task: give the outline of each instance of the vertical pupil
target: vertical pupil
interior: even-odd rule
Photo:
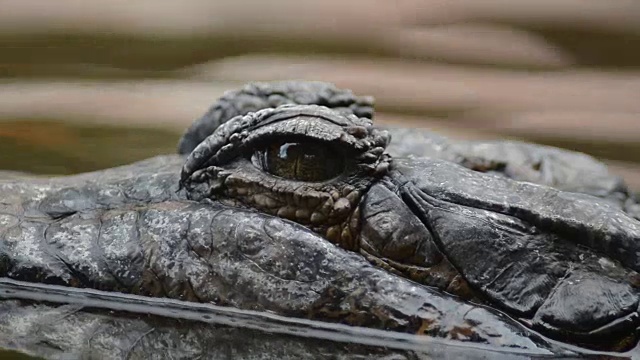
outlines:
[[[314,158],[314,154],[309,154],[306,152],[313,152],[312,148],[299,143],[284,143],[275,151],[276,144],[272,150],[273,154],[269,154],[267,161],[270,169],[273,169],[280,173],[285,177],[289,177],[293,179],[299,179],[301,180],[306,178],[305,165],[305,161]]]
[[[286,143],[281,146],[280,145],[279,154],[280,159],[285,160],[287,159],[288,155],[288,151],[291,146],[295,146],[300,145],[297,143]]]

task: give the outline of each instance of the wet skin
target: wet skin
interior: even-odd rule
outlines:
[[[1,275],[14,279],[205,302],[246,309],[271,311],[279,314],[502,346],[557,351],[554,345],[527,330],[527,326],[555,339],[597,348],[622,350],[637,342],[640,223],[636,203],[621,180],[609,175],[603,165],[584,155],[525,144],[500,142],[485,144],[453,142],[427,132],[374,128],[370,101],[318,82],[251,85],[222,99],[185,134],[179,150],[188,157],[161,157],[121,168],[67,178],[6,181],[0,184]],[[491,308],[499,309],[519,320],[514,321]]]

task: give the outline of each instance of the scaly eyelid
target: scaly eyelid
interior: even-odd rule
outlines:
[[[252,156],[257,151],[262,151],[275,144],[279,144],[294,143],[322,146],[328,147],[335,154],[345,157],[355,157],[351,148],[340,141],[332,141],[320,140],[317,138],[304,135],[292,135],[288,136],[280,134],[268,134],[261,137],[249,138],[243,142],[241,151],[243,157],[248,158]]]
[[[247,148],[259,144],[271,143],[275,137],[279,140],[283,139],[289,142],[317,142],[344,149],[350,148],[354,150],[359,148],[359,139],[348,133],[343,127],[319,119],[303,117],[297,117],[286,120],[272,123],[268,125],[260,127],[251,131],[243,141],[243,147]]]
[[[189,154],[182,169],[180,183],[184,185],[190,176],[200,169],[212,166],[222,166],[242,156],[248,149],[266,141],[276,135],[280,135],[288,137],[302,136],[324,142],[343,150],[348,158],[359,158],[363,155],[369,155],[363,159],[366,163],[375,162],[379,155],[369,154],[373,150],[384,149],[389,141],[389,137],[386,133],[373,130],[371,120],[350,115],[346,115],[321,106],[313,105],[294,105],[277,108],[264,109],[242,116],[235,117],[219,127],[214,133],[208,137]]]

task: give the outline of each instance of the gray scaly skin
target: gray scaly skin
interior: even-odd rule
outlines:
[[[635,242],[638,238],[638,222],[623,212],[625,201],[611,201],[610,194],[619,199],[624,185],[615,185],[612,192],[600,191],[620,182],[593,166],[601,177],[581,194],[508,179],[515,174],[532,177],[530,171],[507,171],[531,165],[520,159],[496,167],[496,160],[457,154],[456,159],[487,174],[463,168],[453,162],[421,157],[433,149],[420,140],[414,157],[394,158],[383,152],[390,140],[387,131],[379,130],[357,109],[371,105],[324,83],[294,83],[248,85],[262,90],[256,97],[264,100],[272,86],[280,99],[311,98],[315,94],[340,94],[334,110],[321,106],[290,105],[256,111],[250,94],[234,100],[232,93],[211,109],[232,107],[238,116],[226,119],[219,110],[208,113],[186,133],[181,150],[188,153],[201,134],[217,129],[185,159],[177,156],[161,157],[119,168],[65,178],[8,180],[0,183],[0,275],[19,280],[212,303],[244,309],[268,311],[282,315],[435,336],[463,341],[557,353],[559,348],[528,330],[523,324],[557,338],[613,350],[626,348],[636,342],[637,306]],[[294,175],[321,174],[326,161],[339,160],[328,167],[340,173],[322,181],[294,181],[270,174],[262,160],[265,148],[291,141],[321,150],[310,164],[296,164]],[[521,321],[517,322],[492,309],[475,305],[404,278],[446,290],[505,311]],[[557,187],[570,189],[574,178],[561,174],[554,177]],[[552,165],[554,160],[541,150],[538,156]],[[535,166],[556,176],[555,167]],[[311,91],[310,96],[288,96]],[[423,131],[425,138],[440,139]],[[329,244],[328,239],[351,251]],[[389,130],[393,137],[403,130]],[[334,154],[326,159],[318,154]]]
[[[369,97],[356,97],[351,91],[337,88],[329,84],[321,82],[301,81],[297,82],[251,83],[238,90],[230,91],[226,93],[212,105],[204,115],[193,123],[185,132],[178,145],[178,152],[185,155],[190,153],[193,149],[216,130],[221,124],[234,117],[267,108],[275,108],[282,105],[290,104],[309,105],[313,104],[325,106],[344,113],[354,114],[360,117],[373,118],[373,99]]]
[[[229,206],[217,201],[195,202],[187,199],[184,191],[178,191],[180,168],[185,159],[178,156],[163,156],[123,167],[69,177],[47,179],[29,178],[0,182],[1,205],[0,210],[0,274],[11,279],[216,304],[248,310],[267,311],[281,315],[420,334],[448,339],[530,350],[540,354],[558,353],[562,350],[505,316],[493,310],[468,303],[394,275],[376,267],[358,255],[335,246],[308,229],[295,223],[253,211]],[[44,330],[35,340],[29,330],[24,338],[6,337],[2,345],[45,356],[62,352],[91,352],[95,331],[123,348],[139,344],[131,339],[145,334],[138,331],[112,334],[101,326],[94,328],[106,318],[80,312],[69,327],[93,329],[87,332],[77,331],[65,342]],[[68,317],[63,309],[25,305],[20,313],[30,313],[27,324],[25,316],[11,317],[15,303],[5,306],[5,319],[0,321],[0,333],[15,334],[17,328]],[[177,343],[184,330],[164,326],[161,332]],[[195,340],[205,343],[217,332],[213,332]],[[156,350],[158,358],[164,356],[161,350]],[[211,348],[202,353],[210,357]],[[129,323],[116,317],[113,321]]]
[[[602,198],[519,181],[483,172],[497,171],[521,179],[531,178],[531,174],[479,158],[462,158],[471,167],[482,166],[474,171],[450,162],[427,157],[391,157],[384,152],[390,138],[388,132],[374,128],[370,119],[316,105],[286,105],[241,115],[227,121],[192,151],[183,167],[181,181],[191,199],[217,199],[237,207],[247,207],[298,222],[344,248],[362,253],[373,263],[427,285],[434,286],[469,299],[480,300],[518,317],[522,322],[551,336],[591,346],[623,348],[636,341],[639,318],[640,222],[624,211],[630,201],[613,201],[609,198],[627,195],[618,179],[583,188]],[[293,169],[306,169],[321,161],[330,169],[337,162],[342,165],[339,174],[301,181],[298,173],[280,165],[288,161]],[[554,152],[542,147],[538,156],[543,160],[533,168],[549,172],[547,164],[553,164]],[[303,155],[290,155],[282,151],[308,144]],[[558,176],[560,188],[572,187],[561,182],[572,177]],[[320,154],[333,154],[325,159],[313,153],[324,147]],[[255,162],[265,156],[274,160]]]
[[[423,131],[419,129],[389,128],[394,140],[387,148],[387,152],[397,157],[419,156],[436,158],[457,163],[474,171],[487,172],[512,179],[550,186],[563,191],[586,194],[606,200],[640,221],[640,205],[620,177],[612,175],[604,164],[585,154],[565,150],[554,147],[538,145],[515,141],[454,141],[428,131]]]

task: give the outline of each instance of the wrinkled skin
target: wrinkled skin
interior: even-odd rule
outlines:
[[[188,154],[199,144],[225,122],[233,117],[268,108],[275,108],[282,105],[292,104],[307,105],[321,105],[343,113],[355,115],[371,119],[373,115],[373,99],[369,97],[355,97],[351,91],[337,88],[329,84],[320,82],[275,82],[273,83],[257,83],[249,84],[240,89],[228,92],[218,99],[202,117],[198,119],[187,129],[178,146],[178,153],[183,154]]]
[[[190,153],[182,171],[181,180],[191,199],[223,199],[233,206],[244,206],[298,222],[344,248],[361,252],[373,263],[427,285],[434,286],[469,299],[479,300],[505,310],[533,328],[553,337],[593,346],[623,348],[636,342],[636,327],[640,325],[638,291],[640,263],[640,224],[635,217],[635,203],[621,181],[608,175],[602,167],[587,157],[551,149],[522,145],[520,151],[507,156],[499,151],[519,148],[515,143],[448,145],[442,140],[438,147],[423,141],[414,141],[413,156],[402,157],[402,147],[395,151],[401,156],[389,157],[384,151],[391,140],[389,134],[374,127],[370,119],[316,105],[286,105],[273,109],[266,109],[233,118],[220,126]],[[333,168],[332,162],[345,163],[338,174],[313,173],[318,178],[302,179],[296,171],[314,169],[318,162]],[[443,157],[452,157],[465,166],[420,155],[439,151]],[[292,145],[309,144],[304,156],[284,152]],[[332,153],[330,157],[317,156],[317,148],[323,148],[320,154]],[[264,162],[254,161],[265,156],[276,160]],[[585,179],[590,171],[600,176]],[[529,183],[554,184],[556,188]],[[526,151],[538,151],[528,157]],[[288,168],[279,163],[291,162]],[[517,160],[509,165],[510,156]]]
[[[371,99],[361,99],[322,83],[254,84],[238,92],[241,98],[230,93],[186,133],[179,149],[190,157],[162,157],[116,169],[59,179],[8,180],[0,184],[2,198],[0,214],[0,274],[13,279],[220,304],[243,309],[264,310],[279,314],[557,354],[566,351],[526,329],[531,327],[550,337],[592,347],[616,350],[627,349],[637,342],[638,309],[637,241],[640,237],[635,201],[620,180],[608,174],[603,166],[587,156],[519,143],[455,143],[429,133],[390,129],[392,143],[387,133],[371,126]],[[341,175],[321,181],[296,181],[273,175],[251,157],[276,140],[303,143],[311,138],[315,147],[330,146],[344,161]],[[323,104],[337,108],[292,105],[253,112],[267,98],[290,104],[309,104],[307,93],[324,95]],[[518,318],[517,322],[492,309],[470,304],[465,299],[484,303]],[[433,286],[462,297],[454,297],[423,285]],[[226,118],[225,108],[238,117]]]
[[[556,346],[528,331],[518,323],[492,310],[467,303],[389,273],[371,264],[357,254],[340,249],[302,226],[282,219],[213,202],[187,201],[185,191],[177,191],[182,157],[166,155],[128,166],[71,177],[0,183],[3,201],[0,220],[2,237],[1,273],[11,279],[211,303],[248,310],[269,311],[281,315],[429,335],[441,338],[534,350],[538,353],[558,352]]]

